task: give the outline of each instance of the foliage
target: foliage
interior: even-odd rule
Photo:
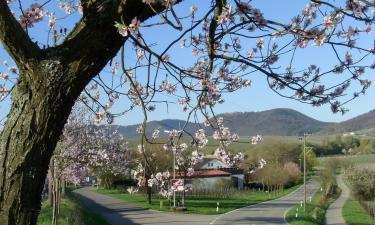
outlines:
[[[315,152],[318,156],[333,155],[338,155],[342,154],[346,155],[365,154],[370,154],[375,152],[375,140],[366,138],[359,138],[351,135],[341,138],[341,134],[337,134],[335,140],[331,140],[327,137],[324,138],[321,145],[314,145]]]
[[[357,224],[366,225],[371,225],[375,224],[375,219],[370,217],[362,207],[357,200],[356,200],[352,197],[346,201],[346,202],[342,210],[342,214],[345,220],[346,224],[351,225],[359,225]]]
[[[336,173],[337,173],[340,166],[340,162],[342,162],[337,158],[330,158],[325,161],[324,162],[323,169],[320,171],[321,185],[324,189],[325,193],[324,192],[323,198],[328,198],[333,195],[337,194],[337,192],[339,189],[337,185],[336,177]]]
[[[347,178],[349,182],[352,187],[353,194],[358,198],[362,200],[374,199],[375,197],[375,171],[374,169],[370,169],[364,168],[363,169],[357,168],[348,168],[350,169],[346,170]]]

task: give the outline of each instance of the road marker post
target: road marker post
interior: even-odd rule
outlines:
[[[217,202],[217,206],[216,211],[218,214],[219,210],[219,202]]]

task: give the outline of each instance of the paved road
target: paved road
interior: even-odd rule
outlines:
[[[290,194],[279,199],[239,209],[219,216],[215,215],[208,215],[184,214],[160,212],[140,208],[120,200],[90,191],[90,188],[83,188],[75,191],[85,205],[101,214],[111,225],[146,225],[150,224],[155,225],[206,225],[211,224],[218,225],[257,224],[277,225],[282,224],[287,224],[284,220],[284,214],[289,208],[299,203],[303,196],[303,189],[301,188]],[[308,186],[309,197],[317,187],[309,181]]]
[[[103,195],[90,191],[91,188],[87,187],[76,190],[75,192],[86,206],[98,212],[112,225],[150,225],[148,224],[157,225],[206,225],[216,217],[216,215],[195,215],[160,212],[140,208],[133,205],[117,199]]]
[[[343,174],[340,174],[337,178],[337,183],[342,192],[340,196],[335,202],[331,204],[326,213],[325,222],[325,224],[330,225],[346,225],[344,218],[342,216],[342,209],[345,203],[349,197],[350,195],[350,191],[348,187],[345,184],[343,180]]]
[[[304,194],[303,186],[294,192],[288,195],[278,199],[250,206],[233,211],[222,215],[214,219],[210,224],[215,225],[245,225],[243,224],[251,225],[262,224],[273,225],[288,224],[284,218],[286,213],[288,209],[300,203],[303,198]],[[310,180],[307,184],[307,197],[312,196],[313,194],[318,188],[316,183]]]

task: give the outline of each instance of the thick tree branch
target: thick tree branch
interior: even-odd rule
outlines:
[[[55,49],[48,49],[47,51],[56,50],[63,53],[62,61],[69,67],[73,76],[72,79],[79,79],[82,83],[86,83],[99,73],[109,60],[113,58],[125,42],[127,38],[120,35],[115,26],[115,22],[123,22],[128,26],[135,17],[142,22],[165,10],[165,6],[158,2],[152,8],[148,5],[138,0],[128,0],[126,1],[83,1],[84,11],[83,17],[63,43]],[[177,3],[181,2],[182,0],[177,1]]]
[[[25,64],[32,59],[38,56],[40,50],[37,44],[33,43],[27,34],[22,28],[11,12],[5,0],[0,0],[0,39],[4,46],[6,50],[15,61],[20,68],[25,67]]]

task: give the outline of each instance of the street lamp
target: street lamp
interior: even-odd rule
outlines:
[[[306,212],[306,204],[307,196],[306,179],[306,149],[309,147],[306,147],[306,138],[307,136],[311,136],[313,134],[309,133],[304,133],[303,136],[303,141],[304,141],[303,148],[303,157],[304,163],[303,167],[305,168],[303,168],[304,180],[303,178],[304,182],[304,212]],[[298,138],[301,140],[302,138]],[[311,147],[310,148],[311,150]]]
[[[176,160],[176,149],[173,151],[172,149],[173,155],[173,179],[175,182],[176,176],[175,170]],[[176,200],[175,189],[173,189],[173,205],[175,209],[176,207]],[[166,130],[163,132],[170,134],[171,132],[172,131]],[[180,130],[176,132],[178,133],[179,135],[182,131]]]

